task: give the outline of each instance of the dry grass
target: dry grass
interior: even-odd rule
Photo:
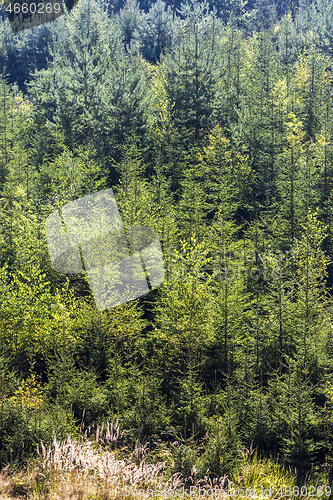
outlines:
[[[157,487],[163,483],[163,471],[165,467],[165,463],[152,464],[146,463],[145,457],[138,466],[129,459],[116,459],[114,453],[107,450],[103,450],[100,446],[96,447],[94,443],[90,441],[80,442],[74,441],[69,436],[67,440],[63,445],[54,438],[53,443],[47,451],[42,443],[42,472],[51,470],[63,473],[69,473],[78,472],[85,478],[90,477],[99,480],[107,481],[112,487],[128,485],[132,486],[145,487],[150,486]]]
[[[252,449],[243,452],[243,463],[233,475],[233,482],[226,476],[213,479],[207,476],[198,481],[195,466],[193,466],[190,476],[185,478],[179,472],[167,479],[167,471],[166,462],[148,463],[151,458],[147,445],[139,446],[138,442],[133,452],[126,458],[118,458],[115,452],[109,449],[121,436],[117,422],[114,427],[108,423],[100,429],[96,428],[94,440],[87,440],[87,431],[80,442],[69,438],[61,444],[55,437],[52,444],[47,450],[42,442],[39,451],[39,461],[32,465],[30,472],[12,472],[8,466],[0,473],[0,500],[26,499],[36,500],[146,500],[153,497],[159,500],[167,499],[166,491],[192,487],[210,489],[217,488],[226,492],[225,498],[236,500],[251,497],[232,494],[234,488],[241,488],[258,486],[259,498],[262,487],[272,487],[272,494],[264,500],[277,500],[274,490],[278,482],[292,486],[294,478],[287,474],[273,462],[268,460],[259,460]],[[198,500],[204,496],[192,492],[192,496],[181,495],[171,497],[175,500],[180,498]],[[164,494],[157,495],[156,490],[164,489]],[[148,488],[154,492],[149,495]]]

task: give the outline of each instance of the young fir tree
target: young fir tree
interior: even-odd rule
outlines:
[[[161,62],[163,66],[168,97],[174,105],[174,125],[178,128],[181,141],[186,144],[196,141],[206,133],[212,122],[212,115],[214,107],[214,102],[216,78],[216,54],[214,40],[214,25],[212,16],[205,14],[206,4],[193,3],[192,5],[184,5],[180,13],[184,20],[183,22],[179,16],[174,26],[174,35],[173,49],[169,51],[162,57]]]
[[[221,127],[216,126],[208,137],[208,144],[199,155],[200,162],[206,188],[206,200],[209,218],[213,218],[219,210],[220,215],[225,221],[231,220],[235,213],[241,202],[238,189],[240,187],[246,190],[246,178],[241,179],[244,183],[242,187],[237,182],[237,176],[239,173],[238,166],[234,167],[235,162],[233,157],[233,153],[230,147],[230,141],[223,135]]]
[[[160,299],[156,309],[156,316],[157,320],[155,336],[163,341],[164,362],[175,375],[186,374],[188,366],[193,368],[201,364],[203,351],[208,346],[212,339],[212,330],[210,309],[212,298],[210,292],[210,277],[206,275],[205,269],[209,260],[204,244],[198,242],[193,238],[189,241],[181,240],[179,250],[174,248],[166,260],[166,279],[160,287]]]
[[[135,47],[133,47],[127,55],[123,50],[119,52],[108,69],[105,74],[105,87],[103,91],[103,121],[100,122],[101,136],[105,153],[106,162],[110,162],[111,158],[117,162],[121,159],[119,153],[121,144],[125,144],[129,136],[135,135],[142,140],[143,146],[146,142],[146,138],[150,94],[149,89],[149,80],[151,77],[152,71],[149,65],[139,54]]]
[[[38,108],[45,111],[45,120],[49,129],[58,129],[63,130],[66,144],[71,147],[81,143],[98,142],[96,136],[102,131],[107,111],[105,107],[105,94],[109,92],[108,69],[121,46],[116,24],[110,21],[100,5],[93,0],[88,0],[78,6],[72,14],[63,18],[63,25],[59,35],[53,35],[53,41],[50,50],[52,57],[47,69],[40,72],[35,72],[34,79],[29,85],[31,98]]]
[[[135,33],[134,38],[135,42],[139,44],[142,55],[151,63],[156,64],[160,59],[161,53],[166,50],[171,48],[172,38],[172,24],[173,18],[170,6],[166,9],[166,4],[162,0],[158,0],[150,7],[148,14],[142,14],[142,23]]]
[[[154,226],[157,208],[152,199],[150,192],[150,186],[145,177],[146,167],[140,150],[137,144],[136,138],[128,138],[127,143],[122,146],[122,157],[121,162],[115,167],[120,175],[120,179],[115,189],[115,195],[124,226],[127,228],[134,226]]]
[[[325,313],[325,303],[327,299],[325,283],[327,275],[327,267],[329,259],[322,250],[322,245],[323,241],[326,236],[324,224],[317,220],[316,214],[309,210],[307,218],[307,223],[303,227],[303,232],[302,237],[295,246],[295,256],[296,272],[295,281],[296,314],[295,321],[297,326],[298,352],[303,367],[305,380],[317,377],[315,372],[317,353],[317,346],[323,325]]]
[[[125,47],[129,47],[134,37],[136,32],[140,27],[142,20],[142,11],[140,11],[140,6],[138,0],[126,0],[124,7],[120,11],[118,17],[118,21],[122,31],[123,39]]]
[[[244,42],[241,30],[237,29],[233,23],[228,24],[225,28],[216,20],[214,40],[214,44],[216,44],[218,67],[219,74],[217,92],[216,97],[218,104],[216,111],[216,116],[219,122],[224,128],[228,128],[237,147],[241,151],[243,146],[248,147],[247,141],[244,119],[239,121],[239,114],[242,103],[243,95],[246,89],[246,83],[242,77],[243,72],[248,62],[249,54],[248,47]]]
[[[310,5],[312,6],[308,9],[309,15],[309,25],[312,27],[313,37],[312,43],[313,42],[320,48],[323,53],[332,56],[332,41],[333,13],[333,7],[331,3],[327,0],[316,0]]]
[[[2,262],[7,261],[13,267],[18,251],[20,256],[17,263],[18,267],[25,264],[22,256],[25,251],[30,254],[29,260],[34,249],[29,240],[31,236],[30,229],[32,233],[36,230],[36,221],[31,220],[31,228],[29,228],[29,218],[35,219],[34,214],[36,195],[36,172],[29,153],[29,137],[33,130],[33,116],[30,103],[24,99],[21,93],[15,93],[9,89],[6,83],[2,80],[1,85],[3,94],[0,115],[3,125],[0,144],[2,184],[1,189],[1,210],[2,240],[4,244],[2,248]],[[26,248],[22,242],[27,235]],[[22,225],[26,225],[25,231],[22,231]],[[20,218],[22,223],[20,227]]]
[[[315,166],[311,157],[311,143],[304,144],[305,133],[302,122],[298,120],[294,114],[290,114],[286,126],[286,137],[289,145],[279,159],[279,165],[277,185],[279,207],[274,230],[275,237],[280,239],[281,248],[287,249],[299,235],[301,230],[301,224],[305,222],[307,214],[307,209],[316,207],[318,199],[315,188],[318,183],[318,171]]]
[[[323,450],[321,410],[317,402],[322,398],[322,391],[319,387],[328,360],[322,354],[325,348],[328,333],[327,298],[325,288],[325,281],[328,259],[321,248],[325,236],[323,224],[318,221],[315,214],[309,211],[302,235],[293,248],[293,253],[288,260],[269,264],[275,272],[276,285],[272,282],[269,286],[270,304],[275,303],[269,310],[271,326],[275,323],[276,336],[268,331],[267,346],[271,343],[273,355],[275,342],[278,359],[275,365],[272,357],[269,366],[271,377],[268,381],[269,404],[271,419],[269,438],[272,442],[276,440],[276,451],[286,453],[288,463],[306,466]]]
[[[69,126],[67,134],[74,144],[91,141],[94,130],[94,121],[101,117],[102,109],[102,92],[105,85],[104,75],[110,61],[108,50],[111,37],[107,35],[110,23],[106,14],[98,4],[92,0],[88,0],[79,6],[68,20],[68,37],[66,45],[66,56],[61,59],[61,72],[64,85],[63,105],[59,111],[63,113],[64,126]],[[68,102],[71,102],[71,109],[72,117],[68,117],[70,121],[67,123]]]
[[[281,74],[286,78],[286,86],[287,96],[288,98],[291,90],[291,80],[293,73],[293,66],[296,61],[298,52],[296,28],[294,24],[290,12],[282,20],[280,25],[278,25],[276,29],[277,39],[277,46],[279,54],[278,60],[280,67]],[[290,112],[293,110],[289,108],[286,112]]]
[[[148,172],[152,171],[150,186],[150,192],[152,197],[152,201],[156,208],[154,212],[155,227],[158,231],[162,248],[165,252],[175,244],[177,239],[176,212],[176,207],[171,189],[172,182],[177,173],[170,163],[171,144],[172,130],[171,126],[173,106],[168,98],[163,80],[163,74],[159,68],[154,75],[150,103],[150,108],[148,113],[149,119],[149,136],[152,142],[152,151],[151,166]]]
[[[275,180],[276,158],[279,147],[279,138],[276,128],[276,112],[274,98],[274,89],[278,67],[274,52],[274,48],[268,32],[263,30],[253,37],[249,54],[250,63],[246,69],[246,86],[244,90],[245,97],[244,102],[248,116],[243,119],[241,108],[239,113],[238,124],[244,128],[243,135],[247,138],[250,157],[256,167],[256,201],[264,212],[270,211],[273,203],[273,198],[275,191]]]
[[[209,260],[205,246],[193,238],[187,242],[181,238],[179,251],[175,248],[165,260],[166,278],[159,290],[159,299],[155,307],[156,325],[153,334],[154,339],[158,342],[161,355],[161,367],[164,373],[164,385],[168,391],[176,392],[177,396],[173,398],[177,406],[176,416],[177,422],[184,430],[182,434],[185,439],[202,430],[201,417],[203,409],[202,404],[202,386],[201,379],[207,350],[213,339],[212,310],[212,303],[213,299],[210,287],[211,278],[206,275],[205,269]]]
[[[314,139],[320,128],[323,128],[322,122],[327,112],[326,108],[327,104],[327,88],[330,84],[329,71],[329,58],[316,53],[312,48],[307,50],[306,54],[300,54],[297,62],[295,66],[295,72],[292,79],[292,86],[296,94],[293,98],[293,105],[294,111],[304,124],[306,132],[306,140]]]
[[[180,182],[180,188],[181,190],[178,204],[177,205],[177,221],[180,233],[184,237],[189,241],[192,237],[199,241],[203,240],[205,233],[205,224],[204,220],[207,214],[206,193],[203,181],[204,177],[202,169],[195,152],[192,148],[191,152],[185,160],[186,164],[182,178]]]

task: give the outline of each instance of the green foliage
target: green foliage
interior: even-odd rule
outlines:
[[[28,361],[32,367],[37,357],[46,357],[66,343],[75,343],[77,339],[75,332],[77,321],[77,300],[74,296],[73,291],[69,290],[69,282],[65,283],[61,289],[52,293],[52,284],[46,281],[46,275],[38,270],[32,269],[29,274],[19,271],[13,275],[5,267],[0,270],[1,302],[0,316],[1,326],[1,342],[5,344],[21,362]]]
[[[332,359],[332,199],[333,179],[330,32],[332,8],[327,0],[315,0],[310,7],[303,2],[172,2],[107,2],[83,0],[73,10],[47,26],[13,37],[8,31],[8,21],[0,21],[0,128],[0,463],[25,463],[35,454],[37,442],[50,443],[54,434],[61,438],[108,419],[119,420],[128,450],[149,440],[157,455],[168,451],[169,473],[182,472],[193,479],[227,475],[246,489],[257,483],[266,488],[280,481],[292,486],[292,480],[282,469],[283,464],[296,468],[300,482],[314,463],[314,479],[323,484],[333,480]],[[153,227],[160,236],[166,275],[162,285],[138,299],[106,311],[97,311],[85,274],[65,276],[51,268],[45,232],[46,216],[68,202],[112,186],[125,228],[135,225]],[[22,61],[20,78],[14,65]]]

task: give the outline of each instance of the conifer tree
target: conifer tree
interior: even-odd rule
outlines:
[[[128,137],[133,136],[139,137],[144,141],[148,125],[147,126],[150,95],[148,82],[152,72],[149,66],[138,53],[134,48],[127,54],[121,51],[114,60],[105,74],[105,86],[103,90],[103,109],[102,118],[99,122],[103,144],[103,149],[106,159],[111,158],[116,161],[120,161],[119,149],[119,145],[126,143]]]
[[[286,78],[286,82],[287,98],[290,94],[291,89],[290,85],[293,72],[292,71],[293,66],[297,58],[297,39],[296,28],[292,20],[291,14],[289,12],[282,20],[281,25],[278,29],[278,38],[279,62],[282,74]],[[293,108],[289,108],[286,112],[291,112]]]
[[[160,287],[160,298],[156,313],[157,322],[155,336],[163,342],[164,363],[176,374],[186,374],[188,366],[193,369],[202,363],[202,352],[211,343],[212,337],[211,307],[210,278],[205,279],[205,269],[209,259],[204,244],[198,242],[193,238],[189,241],[181,240],[179,250],[175,249],[170,255],[167,265],[167,278]]]
[[[160,58],[162,51],[169,49],[171,49],[172,39],[172,20],[173,18],[170,6],[166,9],[166,4],[162,0],[158,0],[150,7],[148,14],[142,14],[142,22],[140,26],[136,31],[134,35],[135,42],[139,44],[141,53],[150,62],[155,64]]]
[[[119,24],[121,28],[123,36],[125,47],[129,47],[134,37],[136,32],[140,27],[142,21],[140,8],[138,0],[126,0],[124,7],[120,10],[118,18],[119,18]]]
[[[216,96],[217,101],[219,104],[216,114],[220,124],[231,131],[234,140],[236,141],[233,132],[237,122],[239,133],[239,140],[237,146],[239,151],[246,141],[244,135],[244,119],[242,124],[238,118],[239,109],[242,105],[242,99],[245,89],[243,86],[245,82],[241,75],[246,66],[249,57],[248,48],[244,43],[241,30],[237,29],[233,23],[229,23],[225,28],[216,20],[216,32],[225,35],[215,37],[216,41],[219,64],[218,90]]]
[[[181,140],[187,144],[200,138],[205,134],[212,121],[212,115],[214,107],[214,101],[216,77],[215,70],[215,49],[213,41],[213,18],[205,13],[207,6],[195,2],[191,5],[183,5],[180,13],[185,20],[178,18],[174,31],[173,50],[161,58],[164,70],[168,97],[174,105],[174,124],[179,129]]]
[[[311,371],[316,364],[317,352],[316,346],[318,342],[325,315],[325,303],[327,299],[325,285],[327,273],[327,267],[329,260],[322,249],[322,245],[323,241],[326,236],[324,224],[317,220],[316,213],[309,211],[307,217],[307,223],[303,227],[303,233],[302,237],[295,247],[296,280],[295,287],[296,290],[295,295],[297,302],[296,312],[297,316],[296,321],[297,329],[299,333],[295,335],[298,339],[298,353],[304,373],[304,380],[308,380],[307,371],[310,371],[310,375],[315,376]]]
[[[238,118],[238,127],[242,126],[244,130],[242,135],[246,137],[251,159],[256,166],[256,186],[258,195],[255,200],[261,207],[265,206],[267,212],[272,205],[275,188],[275,178],[276,158],[279,141],[277,137],[276,124],[277,120],[275,107],[274,88],[278,66],[274,57],[274,49],[268,31],[261,30],[261,32],[255,35],[252,40],[252,46],[249,55],[251,63],[246,67],[246,80],[247,84],[244,92],[245,96],[243,107],[248,113],[243,119],[243,110],[240,110]]]
[[[305,223],[307,210],[309,208],[314,209],[317,205],[318,198],[315,193],[314,186],[318,185],[318,172],[309,154],[310,148],[310,143],[305,147],[303,143],[305,135],[302,122],[298,120],[294,114],[290,114],[287,124],[287,130],[286,137],[288,142],[288,146],[279,160],[278,183],[278,191],[280,202],[279,212],[276,219],[279,220],[279,231],[275,234],[280,240],[283,247],[287,249],[288,244],[292,244],[294,240],[300,233],[302,223]]]
[[[313,41],[323,52],[325,54],[332,56],[332,47],[333,9],[332,4],[327,0],[314,0],[311,5],[309,9],[309,24],[313,27],[314,37]]]
[[[96,136],[103,128],[106,113],[105,106],[106,98],[105,94],[109,90],[108,69],[120,46],[119,29],[117,33],[116,23],[112,23],[112,29],[109,29],[111,22],[100,5],[92,0],[88,0],[78,6],[71,15],[62,18],[63,29],[59,36],[54,34],[50,50],[53,60],[49,64],[47,69],[34,74],[34,81],[29,84],[31,97],[38,107],[45,110],[45,115],[49,128],[55,129],[59,128],[64,131],[66,144],[71,147],[83,142],[98,142]]]

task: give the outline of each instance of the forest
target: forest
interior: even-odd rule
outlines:
[[[81,0],[54,21],[13,34],[4,5],[0,13],[0,466],[0,497],[96,499],[120,498],[123,487],[226,485],[231,499],[230,486],[272,488],[267,498],[330,497],[333,477],[333,3],[329,0],[216,0],[158,1],[144,0]],[[139,298],[106,310],[97,309],[86,273],[60,273],[51,266],[44,223],[49,215],[69,202],[112,187],[124,226],[147,226],[157,231],[163,253],[165,277],[160,285]]]

